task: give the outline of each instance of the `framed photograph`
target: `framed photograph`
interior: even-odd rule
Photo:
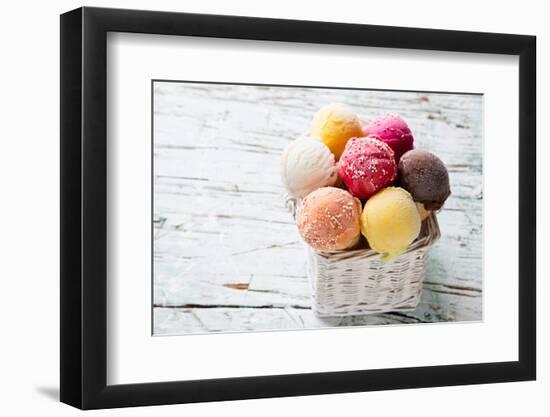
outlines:
[[[536,375],[536,220],[535,37],[531,36],[85,7],[61,15],[61,401],[85,409],[534,380]]]

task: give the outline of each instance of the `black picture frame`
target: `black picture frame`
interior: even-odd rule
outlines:
[[[532,36],[288,20],[83,7],[61,15],[61,306],[61,401],[82,409],[104,408],[290,396],[532,380],[536,378],[536,70],[536,38]],[[519,56],[519,271],[519,361],[505,362],[282,375],[120,385],[107,385],[107,180],[106,41],[108,32],[120,32],[328,44],[515,55]]]

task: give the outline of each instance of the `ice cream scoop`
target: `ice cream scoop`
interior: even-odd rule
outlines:
[[[390,259],[406,251],[409,245],[418,237],[421,227],[421,218],[416,206],[410,194],[404,189],[397,187],[388,187],[376,194],[367,201],[361,214],[361,232],[366,238],[371,248],[377,252],[383,254],[386,259]]]
[[[322,251],[331,251],[347,249],[355,245],[359,240],[361,235],[360,228],[361,202],[345,190],[333,187],[323,187],[312,192],[306,197],[298,211],[297,218],[298,229],[304,241],[315,249]]]
[[[416,149],[407,152],[401,158],[398,167],[398,172],[400,185],[408,191],[416,202],[422,203],[426,210],[439,210],[451,193],[448,172],[443,162],[436,156],[428,151]]]
[[[374,138],[352,138],[348,142],[338,164],[338,171],[341,178],[347,187],[351,194],[360,199],[365,199],[370,197],[383,188],[392,184],[397,175],[397,166],[395,162],[393,150],[386,144]]]
[[[291,196],[297,198],[303,198],[316,189],[321,187],[334,185],[337,180],[337,168],[334,156],[327,146],[316,138],[306,136],[297,139],[288,144],[283,153],[282,158],[282,176],[284,185]]]
[[[361,137],[363,134],[360,121],[356,114],[347,106],[339,103],[334,103],[322,107],[314,116],[311,124],[310,131],[311,136],[318,137],[325,143],[334,155],[336,159],[339,159],[348,140],[353,137]]]
[[[415,202],[417,203],[415,203],[422,221],[426,219],[430,215],[430,211],[425,209],[424,205],[421,203]]]
[[[385,115],[374,120],[363,127],[364,132],[364,136],[369,136],[374,137],[389,145],[395,153],[395,157],[396,163],[398,163],[402,155],[414,147],[414,139],[411,130],[405,121],[399,115]]]

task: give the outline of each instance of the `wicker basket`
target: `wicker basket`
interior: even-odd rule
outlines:
[[[304,243],[307,253],[308,274],[313,290],[313,308],[318,316],[344,316],[379,313],[393,311],[410,311],[416,308],[420,300],[430,247],[440,236],[439,226],[435,214],[432,213],[422,224],[421,231],[418,238],[411,244],[406,252],[388,261],[383,260],[381,255],[369,248],[330,252],[317,251]],[[291,211],[295,214],[295,204],[290,204]]]

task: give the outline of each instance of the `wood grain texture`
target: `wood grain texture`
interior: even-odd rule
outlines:
[[[319,327],[469,321],[482,320],[482,239],[483,180],[482,175],[482,96],[446,94],[183,83],[154,82],[154,335],[167,335],[212,332],[313,328]],[[285,207],[284,190],[280,178],[280,156],[287,143],[306,131],[312,116],[319,107],[330,102],[348,103],[365,121],[386,113],[398,113],[406,120],[414,133],[416,147],[430,149],[445,162],[449,170],[452,194],[438,217],[442,236],[431,252],[421,303],[414,312],[340,318],[320,319],[311,311],[310,286],[306,273],[304,250],[291,215]]]

